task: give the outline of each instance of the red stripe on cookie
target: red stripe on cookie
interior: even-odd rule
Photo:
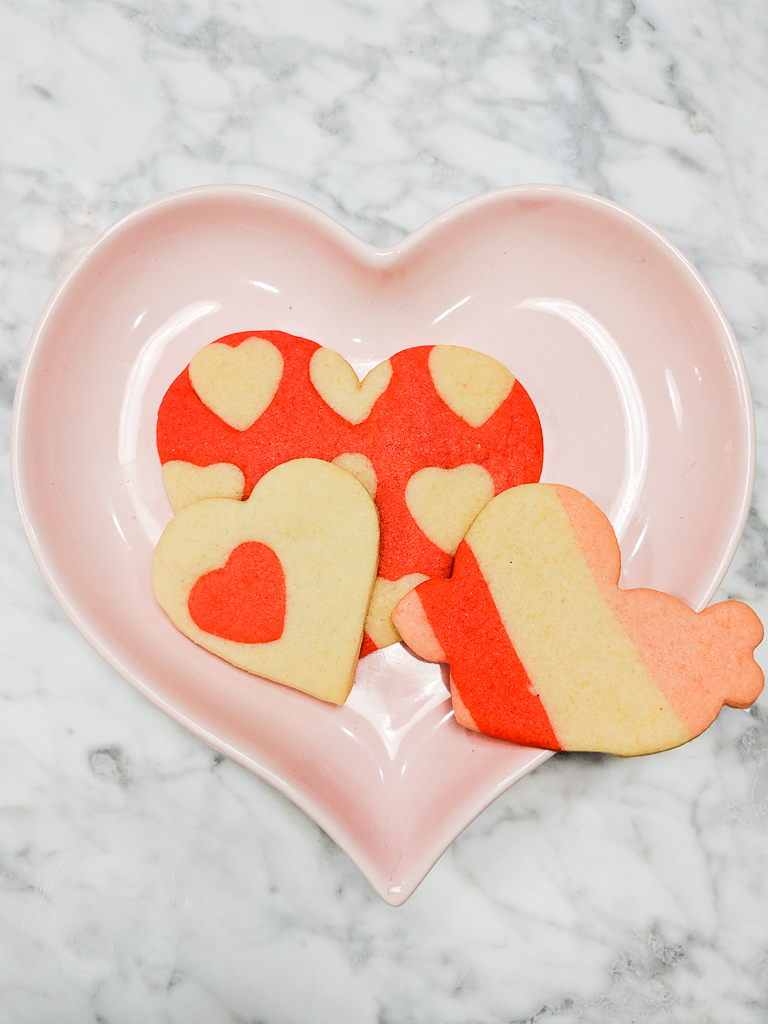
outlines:
[[[450,580],[432,580],[420,585],[418,591],[426,616],[450,663],[452,679],[464,705],[480,731],[488,735],[527,745],[556,750],[561,748],[545,710],[508,636],[471,548],[463,541],[457,552],[453,575]]]

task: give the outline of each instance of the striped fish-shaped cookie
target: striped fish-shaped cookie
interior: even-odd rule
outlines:
[[[752,654],[764,634],[759,618],[747,605],[734,601],[718,603],[698,614],[673,596],[647,589],[619,590],[620,552],[608,519],[588,498],[568,486],[531,484],[510,489],[496,496],[476,518],[458,549],[451,579],[432,579],[418,586],[399,603],[392,617],[405,642],[422,658],[450,663],[452,700],[458,723],[483,733],[527,745],[556,750],[600,751],[624,755],[649,753],[677,746],[705,731],[725,704],[741,708],[750,706],[762,690],[763,676]]]

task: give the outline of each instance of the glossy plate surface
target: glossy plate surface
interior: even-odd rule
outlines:
[[[622,584],[667,590],[699,609],[711,599],[730,561],[743,528],[752,484],[754,449],[751,402],[740,353],[724,316],[696,271],[664,238],[639,218],[601,198],[560,187],[529,185],[488,193],[449,210],[389,250],[370,247],[313,207],[279,193],[248,186],[204,187],[162,197],[134,211],[99,238],[55,291],[35,331],[16,396],[13,448],[14,480],[22,520],[39,565],[66,613],[100,654],[158,707],[287,794],[339,842],[387,903],[402,904],[453,839],[494,798],[550,755],[471,734],[455,724],[440,667],[418,661],[399,645],[363,659],[350,700],[341,709],[239,671],[194,645],[171,625],[154,601],[150,578],[152,548],[171,515],[154,443],[156,411],[165,390],[199,348],[224,334],[279,328],[341,351],[361,375],[401,348],[422,344],[458,344],[482,350],[504,362],[528,389],[543,422],[546,450],[543,480],[577,486],[609,513],[625,557]]]

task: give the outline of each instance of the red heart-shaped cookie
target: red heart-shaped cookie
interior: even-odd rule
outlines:
[[[301,457],[334,461],[356,475],[375,497],[381,524],[379,580],[366,627],[363,654],[400,640],[389,615],[401,593],[425,578],[450,574],[455,546],[485,501],[508,487],[539,480],[544,452],[539,418],[527,392],[504,365],[482,353],[456,346],[420,346],[398,352],[359,381],[352,367],[338,354],[311,341],[276,331],[231,334],[200,350],[167,391],[158,413],[157,444],[168,492],[177,511],[188,495],[236,495],[241,473],[245,499],[259,479],[278,464]],[[232,466],[233,480],[222,478],[221,466]],[[202,478],[200,467],[220,467]]]

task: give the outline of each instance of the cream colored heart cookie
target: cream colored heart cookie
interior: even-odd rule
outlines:
[[[189,364],[189,376],[192,387],[202,402],[222,420],[239,431],[245,431],[258,419],[274,398],[283,373],[283,357],[277,348],[267,339],[253,337],[234,347],[216,341],[200,350]]]
[[[379,364],[360,382],[352,367],[341,355],[327,348],[319,348],[314,354],[310,362],[310,378],[317,392],[331,408],[350,423],[359,424],[369,416],[376,401],[388,387],[392,374],[392,366],[388,360]]]
[[[377,510],[364,487],[350,473],[321,460],[303,459],[282,464],[263,476],[246,501],[223,498],[207,498],[184,508],[166,528],[156,548],[153,565],[153,583],[159,603],[177,627],[198,644],[239,667],[338,704],[344,703],[353,683],[368,606],[377,571],[379,535]]]
[[[414,474],[407,483],[405,494],[406,504],[412,516],[424,533],[436,546],[450,555],[454,555],[467,530],[477,515],[494,496],[494,484],[491,475],[480,465],[470,464],[447,470],[431,466]]]

